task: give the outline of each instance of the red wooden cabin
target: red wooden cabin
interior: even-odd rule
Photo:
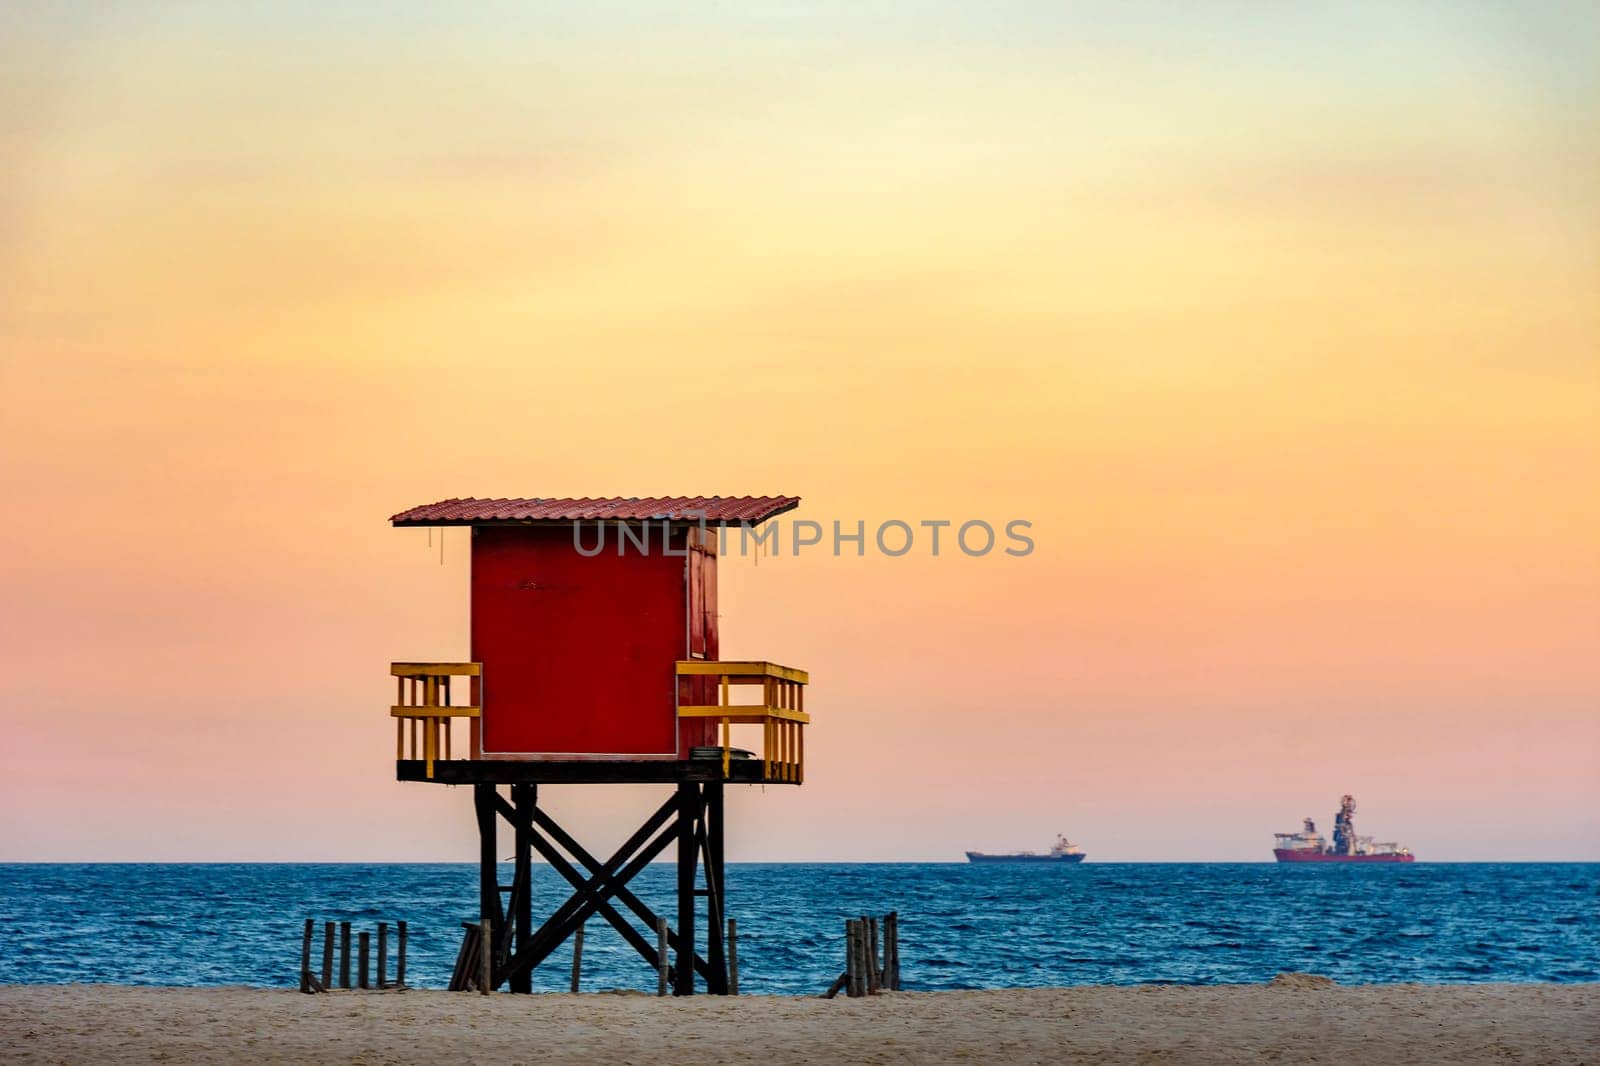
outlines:
[[[735,768],[730,726],[762,724],[761,780],[798,783],[803,773],[803,672],[765,662],[722,663],[719,659],[717,576],[719,528],[734,538],[800,503],[795,497],[660,497],[592,499],[454,499],[413,508],[391,517],[394,526],[470,526],[471,539],[471,663],[395,663],[400,776],[452,781],[535,779],[442,765],[462,750],[470,762],[629,764],[690,761],[696,753],[723,762],[723,776],[750,779],[751,767]],[[626,780],[678,779],[674,771],[628,766]],[[605,772],[598,764],[587,772],[572,770],[544,780],[599,780]],[[451,723],[459,717],[468,719],[467,738],[451,737]],[[453,677],[467,677],[466,694],[451,690]],[[759,686],[760,699],[729,698]]]

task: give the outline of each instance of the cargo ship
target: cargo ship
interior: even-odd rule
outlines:
[[[1276,834],[1275,857],[1278,862],[1394,863],[1409,863],[1415,860],[1410,849],[1393,842],[1374,842],[1370,836],[1356,836],[1352,819],[1356,808],[1353,796],[1347,794],[1341,797],[1340,809],[1336,817],[1331,847],[1318,831],[1312,818],[1305,818],[1301,832]]]
[[[1075,863],[1082,862],[1087,856],[1078,846],[1073,844],[1064,836],[1058,836],[1057,841],[1048,853],[1025,852],[1003,853],[988,853],[969,851],[965,853],[969,862],[974,863]]]

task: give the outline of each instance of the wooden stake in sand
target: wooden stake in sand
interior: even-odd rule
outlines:
[[[866,988],[868,995],[876,995],[881,989],[881,977],[879,943],[879,931],[877,919],[870,917],[862,917],[866,934]]]
[[[856,934],[861,944],[861,996],[872,996],[876,991],[872,977],[872,919],[863,915],[861,921],[856,924]]]
[[[386,989],[387,983],[388,927],[388,923],[380,922],[378,926],[377,941],[377,958],[376,981],[378,989]]]
[[[480,963],[479,990],[482,995],[489,995],[492,989],[493,959],[493,924],[491,919],[486,917],[481,920],[480,935]]]
[[[351,961],[351,926],[349,921],[340,922],[340,941],[341,945],[340,976],[339,983],[341,988],[350,989]]]
[[[362,930],[359,934],[359,988],[366,990],[369,986],[369,965],[370,933]]]
[[[728,995],[739,995],[739,982],[737,925],[735,920],[730,918],[727,923],[727,946],[729,973],[729,982]]]
[[[313,935],[314,919],[306,918],[304,927],[301,960],[300,989],[301,993],[311,993],[314,979],[311,973],[311,943]]]
[[[664,997],[668,994],[669,976],[668,935],[668,924],[666,918],[660,916],[657,920],[658,946],[658,996]]]
[[[865,994],[864,976],[862,972],[862,931],[860,919],[851,919],[846,922],[847,966],[847,995],[851,998],[856,998]]]
[[[891,991],[900,991],[898,929],[898,912],[890,911],[884,919],[884,987]]]
[[[327,920],[324,924],[324,933],[322,951],[321,985],[326,990],[332,987],[333,971],[334,939],[335,923]]]
[[[396,986],[401,988],[405,987],[407,953],[407,923],[404,919],[397,922],[398,938]]]

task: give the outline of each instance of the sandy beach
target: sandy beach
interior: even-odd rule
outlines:
[[[1450,1061],[1592,1062],[1600,1059],[1600,985],[1333,986],[1300,977],[1268,985],[1203,987],[1144,986],[889,994],[860,1000],[768,997],[662,999],[636,994],[481,996],[431,991],[340,993],[309,997],[290,991],[237,988],[190,989],[111,986],[9,986],[0,988],[0,1059],[13,1063],[228,1062],[695,1062],[1048,1062],[1097,1060],[1188,1062],[1273,1061],[1377,1064]]]

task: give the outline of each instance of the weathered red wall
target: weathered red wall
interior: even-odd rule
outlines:
[[[590,558],[577,553],[570,526],[476,526],[472,540],[471,593],[472,658],[483,664],[483,753],[488,758],[587,758],[688,757],[688,745],[708,743],[715,728],[697,720],[676,731],[674,661],[690,657],[691,643],[708,658],[716,658],[715,552],[666,555],[655,526],[647,555],[630,544],[620,557],[616,551],[616,530],[609,530],[605,551]],[[585,547],[594,546],[595,530],[583,530]],[[672,548],[682,551],[684,533],[679,530]],[[685,699],[700,697],[685,687]]]

